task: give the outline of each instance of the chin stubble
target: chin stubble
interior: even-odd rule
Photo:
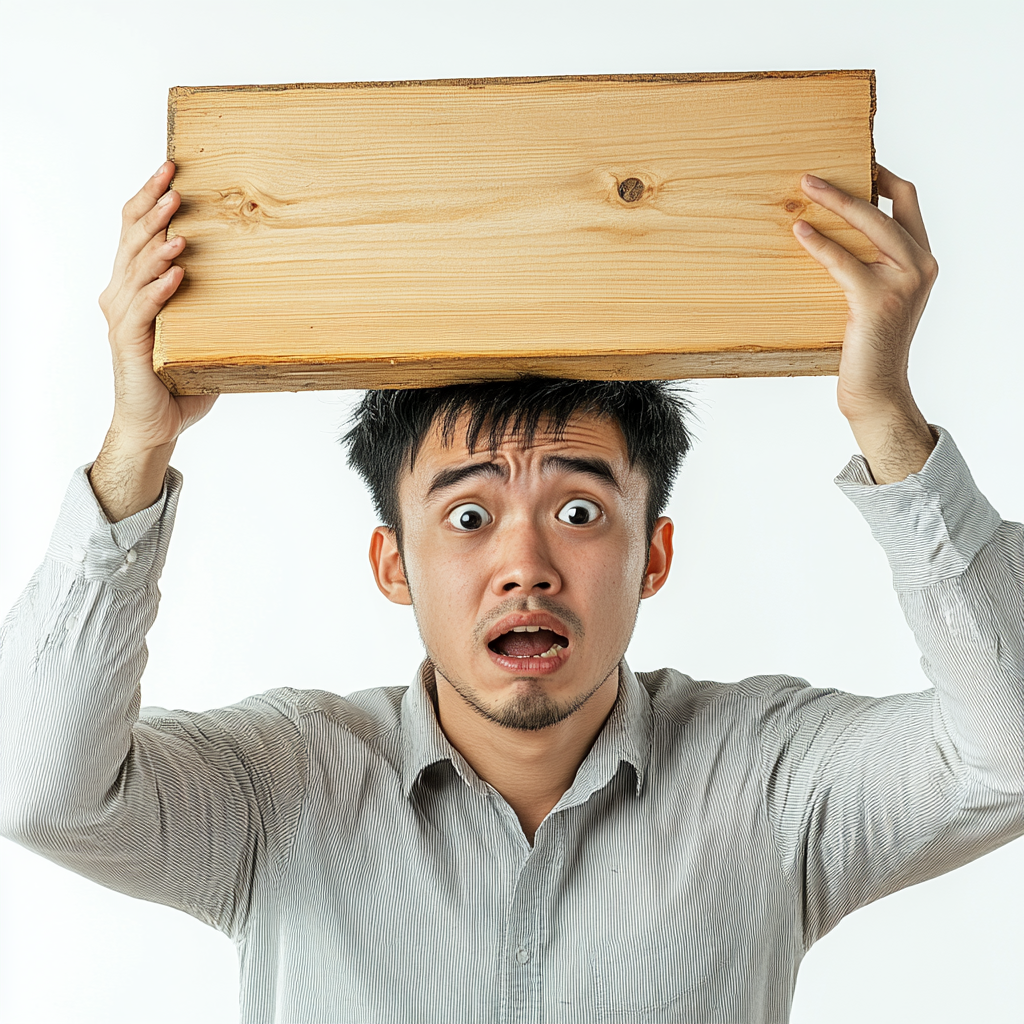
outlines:
[[[420,636],[436,674],[448,682],[464,702],[483,718],[505,728],[521,731],[535,731],[558,724],[577,712],[588,702],[617,670],[621,655],[598,676],[597,680],[588,691],[567,702],[558,702],[547,693],[540,679],[530,676],[519,676],[512,679],[530,684],[528,692],[518,694],[497,708],[489,708],[484,705],[477,690],[447,670],[426,644],[421,629]],[[514,597],[502,603],[474,628],[473,645],[482,644],[487,633],[494,622],[511,613],[543,610],[559,617],[573,632],[575,642],[582,640],[584,633],[583,623],[576,614],[555,601],[541,597]]]
[[[432,656],[435,673],[447,681],[469,707],[485,719],[508,729],[523,731],[535,731],[552,726],[568,718],[585,705],[617,669],[617,665],[603,675],[589,691],[568,702],[558,702],[543,690],[539,680],[532,677],[512,677],[531,684],[530,692],[518,694],[496,709],[486,708],[480,701],[478,692],[445,670]]]

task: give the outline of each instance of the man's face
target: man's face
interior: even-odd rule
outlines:
[[[421,636],[436,672],[483,716],[511,728],[538,729],[561,721],[583,706],[615,673],[633,630],[640,597],[655,593],[664,581],[671,559],[671,522],[660,519],[649,551],[646,535],[647,480],[641,471],[629,467],[624,437],[614,421],[589,415],[573,418],[558,441],[542,429],[528,448],[510,440],[493,454],[486,450],[470,454],[465,444],[465,419],[457,425],[453,444],[446,448],[437,429],[429,433],[416,457],[414,470],[404,472],[399,488],[405,565],[399,559],[390,530],[376,529],[370,555],[380,587],[391,600],[413,604]]]

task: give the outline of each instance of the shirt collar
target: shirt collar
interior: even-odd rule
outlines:
[[[623,659],[620,663],[618,694],[611,712],[580,767],[572,785],[557,804],[556,809],[582,804],[595,792],[605,786],[617,773],[622,762],[632,765],[636,779],[636,794],[640,794],[650,760],[652,733],[652,719],[649,694]],[[443,761],[449,761],[468,786],[485,795],[492,788],[484,783],[448,739],[439,725],[435,708],[436,684],[432,662],[425,658],[404,696],[401,708],[403,793],[407,799],[424,770],[431,765]]]

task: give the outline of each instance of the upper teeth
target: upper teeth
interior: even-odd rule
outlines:
[[[512,631],[517,632],[533,632],[538,631],[541,627],[533,625],[535,626],[520,626],[514,627]]]

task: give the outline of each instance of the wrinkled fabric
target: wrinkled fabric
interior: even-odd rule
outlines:
[[[528,843],[513,810],[450,745],[433,712],[433,667],[425,661],[409,684],[336,694],[284,687],[205,713],[141,708],[141,679],[182,478],[170,468],[158,503],[116,524],[107,523],[82,468],[74,474],[45,560],[8,616],[0,640],[0,826],[4,835],[107,887],[183,910],[231,936],[239,951],[242,1024],[340,1024],[344,1022],[679,1022],[777,1024],[787,1021],[800,959],[813,942],[859,906],[974,859],[1024,832],[1024,533],[1020,524],[1003,522],[977,489],[949,434],[939,429],[939,442],[923,470],[898,483],[875,486],[863,457],[855,456],[837,479],[885,551],[932,689],[878,698],[813,687],[802,679],[771,674],[728,683],[695,680],[674,669],[635,673],[623,661],[616,704],[571,785]]]

